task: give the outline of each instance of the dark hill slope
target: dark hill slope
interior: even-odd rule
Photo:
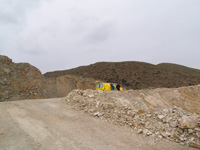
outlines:
[[[196,78],[200,79],[200,70],[184,66],[176,64],[170,63],[160,63],[162,64],[158,64],[158,66],[168,69],[178,72],[182,74],[186,74],[190,76],[192,76]]]
[[[107,82],[118,82],[124,86],[128,88],[139,89],[143,88],[162,87],[178,87],[192,85],[200,84],[200,79],[192,77],[188,74],[181,74],[175,71],[163,68],[162,67],[146,63],[140,62],[100,62],[98,63],[92,64],[88,66],[83,66],[76,68],[68,70],[51,72],[46,73],[43,75],[47,78],[60,76],[67,75],[71,75],[80,76],[88,78],[93,78],[99,80],[101,80]]]

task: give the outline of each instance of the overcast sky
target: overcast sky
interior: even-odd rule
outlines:
[[[27,62],[37,67],[44,73],[48,71],[62,70],[84,65],[88,65],[96,62],[105,61],[141,61],[156,64],[164,62],[175,63],[195,68],[200,69],[200,0],[0,0],[0,54],[8,56],[15,62]]]

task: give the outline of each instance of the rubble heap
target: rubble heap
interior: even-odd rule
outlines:
[[[105,91],[83,90],[74,90],[66,96],[63,100],[65,100],[67,104],[78,110],[82,110],[90,114],[95,117],[98,117],[114,124],[125,126],[129,126],[134,129],[136,133],[141,134],[145,136],[153,136],[159,139],[165,138],[178,143],[189,146],[195,147],[200,149],[200,116],[196,114],[188,112],[179,107],[174,106],[174,107],[165,106],[163,107],[155,107],[144,101],[139,100],[132,97],[133,90],[123,91],[120,92],[116,91]]]

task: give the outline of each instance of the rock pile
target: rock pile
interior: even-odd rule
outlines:
[[[123,126],[129,126],[135,130],[138,134],[142,134],[145,136],[153,136],[159,139],[165,138],[179,143],[185,145],[200,148],[200,116],[186,111],[179,107],[155,107],[143,101],[138,100],[131,96],[132,91],[126,91],[120,92],[116,91],[112,92],[103,91],[85,90],[74,90],[66,96],[63,100],[65,100],[67,104],[78,110],[82,110],[90,114],[95,117],[98,117],[112,123]]]

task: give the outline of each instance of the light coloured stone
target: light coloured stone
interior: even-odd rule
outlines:
[[[150,135],[152,135],[152,133],[153,132],[149,131],[145,134],[149,136]]]
[[[148,120],[145,124],[145,128],[150,129],[151,128],[150,123]]]
[[[197,117],[193,115],[194,116],[189,116],[183,115],[181,119],[179,119],[179,127],[184,129],[185,128],[193,129],[194,128],[198,125]]]
[[[166,134],[165,132],[166,136],[171,136],[171,133],[167,131],[166,130]]]
[[[200,133],[200,128],[196,128],[198,127],[194,128],[195,131],[199,131]]]
[[[142,129],[138,129],[137,134],[143,133],[142,132],[143,130]]]
[[[146,129],[143,129],[143,135],[147,135],[148,131],[150,130]]]
[[[178,126],[178,122],[176,121],[171,120],[170,122],[169,120],[169,125],[174,128]]]
[[[200,132],[196,132],[196,134],[200,141]]]
[[[94,112],[94,116],[98,116],[98,117],[102,114],[100,112],[96,112],[95,114]]]
[[[193,131],[192,129],[188,129],[188,133],[190,134],[194,132]]]
[[[152,116],[151,114],[148,114],[146,115],[148,118]]]
[[[158,118],[161,120],[166,116],[164,115],[158,115]]]
[[[167,137],[166,133],[165,132],[161,132],[161,134],[163,137]]]
[[[90,98],[93,98],[95,96],[92,94],[87,96]]]
[[[182,141],[185,141],[183,137],[178,138]]]
[[[189,146],[194,147],[200,149],[200,144],[199,144],[195,142],[189,142]]]

